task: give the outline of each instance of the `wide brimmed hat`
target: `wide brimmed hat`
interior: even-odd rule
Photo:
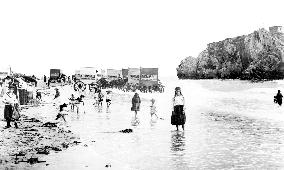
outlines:
[[[180,87],[176,87],[175,90],[175,91],[180,90],[182,89]]]
[[[63,107],[67,107],[68,104],[64,103],[60,106]]]

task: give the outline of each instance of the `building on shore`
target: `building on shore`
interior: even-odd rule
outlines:
[[[135,85],[133,84],[139,85],[140,81],[140,68],[128,68],[128,84],[130,84]]]
[[[153,86],[158,85],[158,68],[140,68],[140,85],[143,86]]]
[[[120,78],[122,78],[122,70],[112,69],[107,69],[107,80],[109,81],[116,80]]]
[[[102,69],[98,69],[97,76],[97,78],[98,80],[102,78],[107,78],[106,70]]]
[[[86,84],[96,83],[95,82],[100,78],[96,75],[98,75],[100,69],[93,67],[84,67],[80,68],[81,69],[75,71],[75,78],[85,83]]]
[[[8,76],[8,72],[2,71],[4,72],[0,72],[0,81],[1,81]]]
[[[122,69],[122,77],[123,79],[127,79],[128,77],[128,69]]]

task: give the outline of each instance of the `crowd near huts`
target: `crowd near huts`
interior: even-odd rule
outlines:
[[[85,67],[75,71],[75,74],[71,76],[67,76],[63,73],[61,69],[50,69],[50,75],[43,77],[44,82],[48,87],[60,84],[69,84],[73,83],[75,88],[74,89],[79,89],[84,90],[88,88],[91,91],[100,89],[113,88],[119,89],[125,92],[135,91],[138,90],[144,93],[160,92],[164,92],[164,87],[158,78],[158,68],[131,68],[118,70],[116,69],[96,69],[93,67]],[[12,73],[8,71],[3,71],[5,72],[0,72],[0,96],[3,96],[10,85],[14,86],[14,92],[19,100],[20,104],[23,105],[33,104],[37,101],[36,98],[41,95],[41,90],[37,87],[39,78],[38,78],[33,75],[28,75],[17,73]]]
[[[19,101],[21,105],[25,105],[29,104],[34,103],[37,93],[37,88],[36,90],[37,82],[37,78],[34,76],[28,76],[23,74],[15,73],[12,74],[7,72],[0,72],[0,97],[1,97],[7,92],[8,88],[9,87],[13,86],[14,88],[14,93],[19,100]]]
[[[105,71],[101,69],[96,69],[92,67],[85,67],[77,70],[73,78],[75,82],[82,82],[89,85],[89,89],[92,85],[97,88],[114,88],[119,89],[126,92],[139,90],[145,93],[151,92],[149,93],[156,92],[164,92],[164,87],[158,78],[158,68],[137,68],[119,69],[121,70],[115,69],[108,69]]]

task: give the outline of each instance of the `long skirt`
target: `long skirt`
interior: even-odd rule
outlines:
[[[13,109],[12,105],[5,105],[4,110],[4,118],[7,120],[11,121],[12,119]]]
[[[140,111],[140,103],[133,103],[131,109],[131,111]]]
[[[186,121],[186,115],[184,114],[183,105],[176,105],[175,107],[174,105],[174,110],[171,116],[171,124],[174,125],[184,125]]]

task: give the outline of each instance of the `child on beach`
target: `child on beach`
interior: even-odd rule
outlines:
[[[75,100],[74,94],[71,94],[71,98],[69,98],[70,102],[69,102],[71,107],[71,111],[74,112]]]
[[[99,102],[98,103],[99,98],[98,100],[98,94],[95,90],[94,97],[95,102],[92,104],[96,107],[97,107]]]
[[[84,95],[80,95],[80,98],[79,96],[76,100],[75,98],[76,102],[75,101],[77,109],[77,114],[80,112],[84,112],[85,114],[84,103],[83,99],[85,96]]]
[[[42,101],[42,99],[41,92],[38,90],[36,90],[36,98],[38,101]]]
[[[109,107],[111,103],[111,96],[110,91],[107,91],[106,97],[106,101],[107,107]]]
[[[101,93],[101,89],[98,94],[98,106],[102,106],[103,98],[104,96],[102,92]]]
[[[156,118],[158,118],[157,114],[155,113],[157,112],[156,108],[155,99],[151,99],[150,111],[151,117],[152,119],[155,114]]]
[[[59,113],[57,115],[55,120],[57,120],[61,118],[63,119],[66,124],[65,114],[66,115],[68,115],[64,108],[67,107],[67,104],[63,103],[65,104],[59,105]]]
[[[57,88],[55,88],[55,92],[56,90],[54,99],[58,98],[60,95],[59,89]]]

